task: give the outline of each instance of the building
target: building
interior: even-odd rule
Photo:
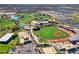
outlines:
[[[71,43],[65,43],[64,46],[66,50],[71,50],[69,49],[77,48]]]
[[[8,15],[15,15],[17,13],[15,12],[9,12],[5,11],[7,12],[0,11],[0,15],[5,15],[3,14]]]
[[[52,24],[48,22],[50,21],[32,21],[31,24],[35,26],[37,26],[41,24],[47,25],[51,25]]]
[[[0,42],[8,42],[13,35],[15,33],[9,33],[5,34],[1,39],[0,37]]]
[[[34,26],[36,26],[40,24],[41,23],[37,21],[33,21],[30,23]]]
[[[56,54],[58,52],[52,47],[46,47],[44,48],[39,48],[41,49],[41,53],[42,52],[45,54]]]
[[[70,43],[69,44],[65,44],[64,46],[67,52],[70,53],[75,53],[77,51],[77,47],[74,45]]]
[[[64,44],[61,42],[57,42],[59,43],[55,43],[56,50],[57,49],[60,51],[64,51],[65,49]]]
[[[28,25],[26,25],[25,24],[24,29],[28,30],[32,28]]]
[[[20,39],[20,43],[24,43],[27,39],[28,41],[29,35],[27,35],[27,33],[23,31],[22,31],[18,33],[18,35]]]

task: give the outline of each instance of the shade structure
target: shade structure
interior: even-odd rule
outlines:
[[[24,28],[25,24],[20,22],[19,25],[20,28]]]
[[[14,15],[12,15],[11,18],[14,22],[17,22],[18,21],[18,17]]]
[[[79,41],[79,31],[78,30],[74,30],[76,33],[77,34],[73,37],[69,37],[69,41],[73,42],[78,41]]]

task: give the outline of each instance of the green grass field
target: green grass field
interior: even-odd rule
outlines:
[[[4,54],[9,52],[9,51],[13,46],[14,44],[19,43],[19,37],[17,36],[16,38],[11,40],[8,44],[6,44],[2,43],[4,44],[0,43],[0,54]]]
[[[49,27],[44,27],[42,28],[38,31],[34,31],[34,32],[37,36],[41,38],[39,41],[40,42],[48,42],[48,39],[52,39],[63,38],[67,36],[67,33],[63,32],[55,27],[51,26]],[[55,32],[59,33],[57,34],[59,35],[55,35]]]
[[[1,19],[1,16],[0,19],[0,37],[1,37],[6,33],[8,32],[6,31],[9,31],[13,29],[14,25],[14,24],[11,19],[5,20],[7,19]]]
[[[33,16],[38,17],[42,19],[44,18],[48,18],[48,16],[46,15],[40,15],[40,13],[32,13]]]
[[[6,34],[8,32],[13,29],[14,25],[14,23],[9,17],[7,20],[3,18],[3,20],[0,16],[0,38]],[[6,44],[2,43],[0,43],[0,54],[3,54],[8,53],[8,52],[12,47],[14,43],[18,43],[19,41],[18,35],[16,38],[11,40],[10,42]]]
[[[20,21],[20,22],[25,23],[29,21],[31,17],[29,14],[23,13],[18,13],[16,14],[20,16],[18,17],[23,16],[25,18],[21,18]]]
[[[13,28],[15,28],[15,23],[13,22],[10,17],[8,19],[5,19],[5,18],[1,18],[1,16],[0,16],[0,38],[5,35],[7,32],[12,31]],[[7,43],[8,44],[0,43],[0,54],[5,54],[5,53],[8,53],[9,50],[11,49],[14,43],[19,44],[19,37],[18,36],[14,38],[10,42]],[[23,16],[24,18],[22,18],[20,19],[20,22],[25,23],[28,22],[30,18],[30,16],[27,14],[26,13],[19,13],[19,14],[17,14],[18,17]],[[12,33],[15,33],[14,35],[17,35],[18,32],[20,29]],[[19,16],[18,15],[19,15]]]
[[[12,28],[14,24],[13,22],[5,21],[1,22],[0,23],[0,28],[6,28],[4,27],[8,28]]]

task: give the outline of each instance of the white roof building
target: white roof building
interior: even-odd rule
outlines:
[[[46,48],[41,48],[42,51],[46,54],[56,54],[58,52],[52,47],[48,47]]]
[[[13,15],[17,13],[15,12],[0,12],[0,15],[6,14],[7,15]]]
[[[11,37],[14,33],[8,33],[5,35],[1,38],[0,37],[0,42],[7,42]]]
[[[20,39],[20,43],[24,43],[24,42],[26,38],[29,38],[29,36],[26,32],[22,31],[18,33],[18,35]]]

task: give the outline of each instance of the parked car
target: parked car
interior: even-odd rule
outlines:
[[[26,41],[25,40],[24,45],[26,44],[29,44],[33,42],[29,40],[30,41]]]

